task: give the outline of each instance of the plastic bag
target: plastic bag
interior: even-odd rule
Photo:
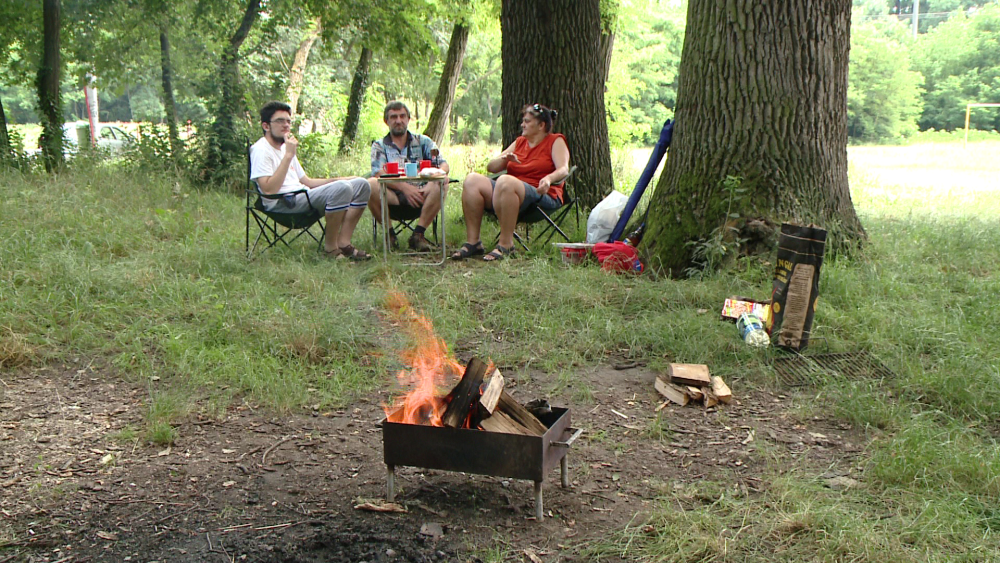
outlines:
[[[587,223],[587,230],[586,243],[607,242],[610,235],[614,229],[620,216],[628,201],[628,197],[617,191],[613,191],[594,207],[589,216]]]

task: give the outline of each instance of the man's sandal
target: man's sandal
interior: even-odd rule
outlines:
[[[449,257],[453,260],[462,260],[474,256],[483,255],[485,251],[481,241],[474,244],[464,243],[461,248]]]
[[[358,262],[359,261],[365,261],[371,259],[372,255],[367,253],[363,250],[357,249],[351,245],[340,247],[340,254],[347,259]]]
[[[331,251],[327,251],[323,248],[321,256],[327,259],[338,259],[342,256],[342,252],[339,248],[335,248],[335,249]]]
[[[487,262],[494,262],[503,260],[509,258],[513,258],[515,255],[515,247],[505,247],[497,245],[495,249],[483,257],[483,260]]]

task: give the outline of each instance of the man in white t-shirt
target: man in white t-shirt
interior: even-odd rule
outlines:
[[[299,213],[307,211],[310,206],[326,214],[324,252],[327,257],[336,258],[342,257],[357,261],[370,259],[371,255],[352,246],[351,237],[370,199],[370,187],[368,181],[359,177],[348,177],[324,179],[314,179],[307,176],[299,163],[296,154],[299,142],[291,133],[290,105],[272,100],[260,109],[261,125],[265,135],[250,148],[251,169],[250,177],[263,194],[278,194],[307,189],[309,193],[290,194],[280,199],[264,199],[264,205],[269,211],[281,213]]]

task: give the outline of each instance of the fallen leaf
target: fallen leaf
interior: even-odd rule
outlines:
[[[222,486],[228,488],[233,486],[237,483],[234,481],[226,481],[224,482],[223,482]]]
[[[96,534],[99,538],[111,541],[117,541],[118,537],[115,533],[102,531],[98,531]]]
[[[105,455],[101,458],[99,463],[102,465],[107,465],[114,461],[114,455],[109,453]]]
[[[524,553],[529,559],[533,563],[543,563],[543,560],[536,554],[532,550],[528,549],[524,549]]]

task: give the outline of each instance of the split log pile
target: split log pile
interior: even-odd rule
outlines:
[[[487,376],[488,366],[477,358],[472,358],[468,364],[461,380],[444,399],[449,403],[442,418],[444,426],[455,428],[478,428],[486,431],[536,436],[542,436],[548,429],[534,414],[518,402],[504,389],[505,381],[500,371],[495,369]]]
[[[689,403],[702,403],[706,409],[721,404],[729,404],[732,399],[732,392],[720,376],[711,376],[707,365],[697,364],[670,364],[666,373],[657,375],[654,387],[666,400],[656,409],[659,410],[671,403],[686,407]]]

